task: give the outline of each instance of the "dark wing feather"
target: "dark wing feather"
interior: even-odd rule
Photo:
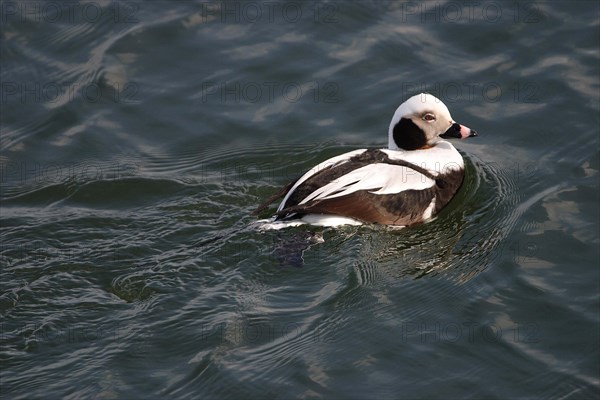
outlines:
[[[314,201],[286,208],[277,213],[279,218],[284,219],[289,216],[296,216],[308,214],[327,214],[348,217],[364,222],[391,225],[399,225],[404,226],[422,222],[424,212],[435,195],[435,188],[424,190],[410,190],[395,194],[379,195],[364,191],[358,191],[343,196]]]
[[[351,163],[342,162],[328,166],[317,172],[309,178],[291,193],[290,197],[285,203],[289,205],[296,205],[318,188],[340,177],[349,172],[366,164],[365,161],[357,163],[355,160],[361,158],[353,157]],[[258,206],[256,210],[250,215],[256,215],[268,207],[272,203],[280,197],[284,197],[300,178],[298,178],[281,189]],[[366,152],[370,154],[371,150]]]
[[[272,203],[279,198],[284,196],[293,186],[297,181],[299,179],[296,179],[280,189],[277,193],[274,194],[258,206],[251,214],[252,215],[257,215],[265,209]]]

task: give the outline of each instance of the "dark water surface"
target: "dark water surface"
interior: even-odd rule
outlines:
[[[356,398],[596,398],[600,396],[598,147],[600,127],[600,9],[597,1],[505,2],[275,2],[63,2],[1,2],[1,250],[1,398]],[[391,115],[404,98],[427,90],[447,103],[455,119],[479,131],[480,137],[457,143],[467,162],[467,179],[459,194],[433,223],[396,231],[380,227],[302,228],[263,232],[255,230],[251,210],[279,187],[324,159],[356,148],[385,146]]]

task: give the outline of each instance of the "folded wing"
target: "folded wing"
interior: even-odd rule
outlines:
[[[308,214],[329,214],[349,217],[365,222],[395,225],[407,225],[421,221],[428,206],[434,203],[436,181],[434,177],[415,166],[387,163],[383,160],[380,162],[365,164],[356,159],[349,161],[344,165],[321,171],[317,177],[319,184],[307,179],[292,190],[305,193],[302,198],[280,208],[277,213],[278,219],[292,219]],[[288,193],[287,198],[294,198],[294,193]],[[344,173],[340,175],[340,170],[343,166]]]

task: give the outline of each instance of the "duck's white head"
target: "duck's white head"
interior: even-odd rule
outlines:
[[[422,93],[413,96],[400,105],[395,112],[389,127],[389,140],[388,147],[392,150],[411,150],[424,149],[433,146],[443,138],[463,138],[477,136],[476,131],[455,122],[452,118],[448,109],[444,103],[431,94]]]

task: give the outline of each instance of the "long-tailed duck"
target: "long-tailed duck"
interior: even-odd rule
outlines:
[[[389,126],[387,149],[360,149],[331,158],[315,166],[297,180],[289,184],[258,207],[253,214],[257,214],[278,198],[284,196],[271,222],[271,227],[280,227],[305,223],[327,226],[370,223],[400,226],[407,226],[427,221],[437,214],[453,197],[461,186],[464,175],[464,165],[462,156],[445,138],[465,138],[478,135],[475,131],[454,121],[444,103],[432,95],[421,93],[410,98],[397,108]]]

